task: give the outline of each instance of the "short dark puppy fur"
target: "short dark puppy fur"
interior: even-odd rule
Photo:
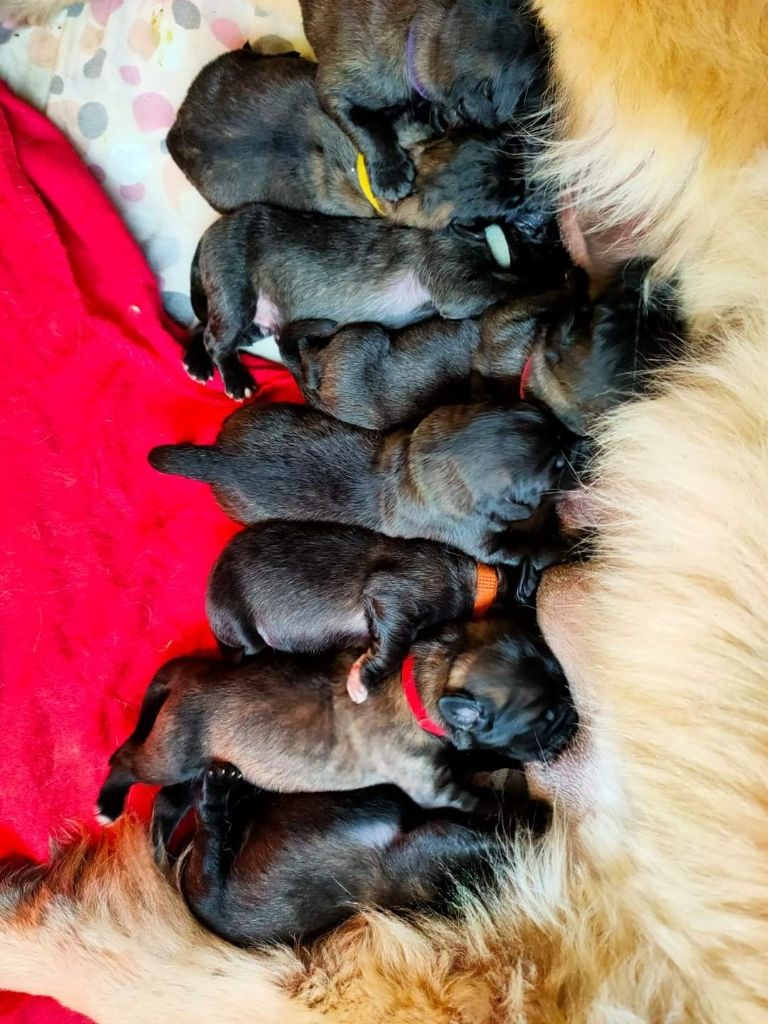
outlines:
[[[423,703],[433,720],[445,727],[448,743],[422,728],[408,705],[398,672],[386,678],[360,706],[350,702],[345,683],[356,656],[354,652],[315,656],[296,656],[268,650],[239,665],[206,658],[179,658],[163,666],[149,686],[135,732],[110,758],[110,771],[99,798],[99,812],[110,820],[121,814],[129,788],[137,781],[168,786],[195,778],[212,759],[236,764],[248,782],[276,792],[334,791],[394,782],[421,806],[476,810],[479,799],[455,781],[450,766],[451,749],[493,750],[519,760],[546,759],[560,750],[575,728],[576,718],[561,668],[541,639],[534,621],[521,613],[516,617],[445,626],[431,638],[420,640],[414,645],[414,677]]]
[[[504,296],[531,289],[536,267],[514,258],[510,268],[502,271],[497,265],[484,238],[466,238],[453,231],[430,232],[355,218],[331,218],[305,212],[251,204],[218,220],[203,235],[194,258],[191,285],[192,305],[202,326],[193,336],[184,361],[188,371],[196,380],[207,381],[218,367],[229,395],[240,399],[256,390],[252,377],[239,361],[238,348],[253,341],[253,334],[273,334],[293,319],[328,317],[340,323],[373,320],[394,328],[438,313],[452,320],[478,314]],[[541,270],[547,276],[554,272],[542,263]]]
[[[375,217],[378,213],[362,191],[356,170],[357,151],[351,140],[321,108],[315,90],[315,64],[295,56],[264,57],[247,49],[223,54],[200,71],[179,110],[167,140],[170,155],[206,200],[221,213],[230,212],[248,203],[258,202],[338,216]],[[543,197],[530,188],[531,158],[530,126],[519,126],[519,130],[470,134],[457,132],[432,142],[432,131],[414,116],[403,116],[397,126],[398,137],[417,165],[413,194],[395,203],[380,199],[381,212],[394,222],[414,227],[442,228],[455,219],[463,223],[504,219],[528,237],[540,240],[544,226],[552,221],[551,212],[543,206]]]
[[[246,529],[231,540],[218,559],[209,577],[206,606],[209,623],[222,648],[236,656],[253,656],[266,646],[292,653],[309,653],[371,645],[357,667],[358,684],[351,696],[363,700],[369,688],[399,667],[418,633],[432,626],[473,616],[479,571],[475,560],[455,550],[427,541],[402,541],[357,528],[314,523],[269,523]],[[497,602],[531,599],[539,575],[526,563],[519,570],[495,569],[498,587]]]
[[[481,317],[452,322],[436,317],[399,329],[390,330],[373,323],[338,325],[328,319],[292,322],[277,338],[283,361],[295,376],[304,397],[314,407],[338,419],[369,429],[386,429],[402,424],[442,405],[469,401],[480,393],[516,396],[521,370],[543,323],[557,314],[564,302],[570,307],[570,293],[564,289],[510,300],[490,308]]]
[[[149,460],[157,470],[211,483],[218,501],[233,518],[248,525],[269,520],[331,522],[361,527],[390,536],[440,541],[486,563],[516,565],[528,557],[538,569],[558,559],[551,536],[536,535],[552,512],[552,504],[560,489],[573,484],[568,457],[570,441],[558,422],[547,413],[523,402],[510,406],[483,404],[441,407],[410,430],[375,432],[344,424],[304,406],[274,404],[242,408],[227,419],[214,446],[164,445],[150,451]]]
[[[189,908],[206,927],[228,941],[243,946],[310,940],[365,907],[399,910],[439,905],[451,899],[458,883],[470,886],[487,879],[488,861],[503,851],[500,840],[468,818],[459,821],[439,814],[427,814],[395,787],[381,786],[350,792],[313,794],[275,794],[256,789],[243,781],[235,767],[216,763],[190,789],[188,807],[194,803],[196,828],[179,857],[178,883]],[[168,807],[168,790],[160,791],[153,823],[156,845],[164,844],[163,828],[174,825],[186,808]]]
[[[305,32],[318,59],[317,88],[321,102],[365,155],[374,192],[386,200],[397,200],[410,192],[416,170],[397,140],[392,117],[417,96],[434,105],[451,124],[461,121],[493,128],[513,119],[530,90],[538,90],[546,63],[537,28],[524,3],[499,3],[489,0],[361,0],[345,4],[334,0],[301,0]]]

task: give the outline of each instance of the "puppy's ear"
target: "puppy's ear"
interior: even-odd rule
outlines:
[[[443,695],[438,701],[438,708],[445,721],[455,728],[467,732],[472,732],[479,726],[485,723],[487,719],[487,709],[474,697],[465,693]]]
[[[282,359],[292,373],[297,374],[301,371],[301,353],[313,347],[320,348],[335,332],[338,326],[337,322],[331,320],[317,319],[306,319],[289,323],[282,331],[276,340]]]

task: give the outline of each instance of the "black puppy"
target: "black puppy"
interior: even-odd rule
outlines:
[[[195,830],[179,851],[177,879],[182,893],[193,914],[209,929],[230,942],[243,946],[309,940],[366,907],[399,910],[432,906],[448,901],[458,886],[487,881],[489,861],[503,853],[502,841],[467,818],[461,821],[441,815],[425,813],[394,786],[379,786],[349,792],[314,794],[276,794],[259,790],[243,781],[235,767],[219,763],[210,766],[181,808],[164,789],[158,796],[152,828],[162,862],[169,833],[194,798]]]
[[[334,522],[363,527],[392,537],[433,539],[458,549],[484,563],[517,565],[528,556],[537,569],[551,563],[560,554],[550,538],[533,535],[551,515],[553,502],[562,487],[572,485],[568,456],[570,440],[554,418],[529,404],[509,406],[485,404],[441,407],[410,430],[374,432],[341,423],[307,407],[275,404],[242,408],[226,420],[215,446],[167,445],[153,449],[148,458],[157,470],[209,482],[222,506],[236,520],[248,524],[270,520]]]
[[[397,141],[391,118],[418,97],[436,106],[451,123],[461,120],[492,128],[513,119],[529,90],[539,90],[546,63],[536,26],[525,4],[512,0],[503,3],[484,0],[355,0],[351,3],[334,0],[301,0],[305,32],[318,59],[317,89],[321,102],[365,155],[375,195],[392,201],[401,198],[411,190],[415,168]]]
[[[437,313],[452,320],[475,315],[506,295],[531,288],[531,267],[512,260],[509,270],[500,270],[484,239],[462,238],[453,231],[429,232],[347,217],[335,218],[253,204],[220,219],[203,234],[193,261],[191,289],[193,308],[203,327],[193,336],[184,361],[189,373],[198,380],[210,379],[215,365],[221,373],[228,394],[237,398],[247,397],[256,388],[250,374],[240,363],[237,348],[252,341],[253,333],[273,334],[291,320],[326,316],[341,323],[374,320],[395,328]]]
[[[218,212],[230,212],[252,201],[340,216],[375,217],[378,213],[398,223],[421,228],[442,228],[455,220],[462,223],[506,221],[526,236],[538,241],[553,218],[541,195],[531,188],[531,158],[534,151],[530,126],[520,124],[518,132],[454,133],[432,142],[432,130],[414,117],[402,117],[396,126],[398,138],[417,165],[413,194],[395,203],[377,198],[375,206],[362,189],[356,148],[349,137],[321,108],[315,90],[315,64],[295,56],[261,56],[248,49],[223,54],[202,69],[193,82],[166,140],[171,157],[203,196]]]
[[[277,337],[282,360],[294,375],[306,400],[313,406],[342,421],[370,429],[386,429],[414,419],[441,405],[466,402],[485,392],[509,397],[518,393],[520,373],[535,340],[548,319],[558,316],[563,305],[570,309],[571,290],[563,289],[504,302],[487,310],[481,317],[453,322],[435,317],[394,331],[374,323],[340,326],[330,320],[298,321],[291,324]]]
[[[525,602],[534,595],[538,574],[526,562],[519,572],[479,565],[466,555],[430,541],[401,541],[357,528],[313,523],[269,523],[245,530],[231,540],[215,564],[209,579],[206,606],[210,626],[224,650],[249,657],[268,646],[296,654],[371,645],[350,676],[350,695],[357,701],[365,700],[369,688],[399,667],[419,631],[452,620],[482,617],[507,595]]]
[[[107,819],[118,817],[133,783],[171,785],[195,778],[212,759],[237,763],[247,781],[276,792],[343,791],[383,783],[397,784],[421,806],[476,811],[479,799],[455,780],[451,767],[453,750],[490,750],[516,760],[547,760],[561,749],[573,733],[577,720],[560,666],[543,643],[530,613],[515,616],[449,625],[417,641],[403,669],[388,676],[360,706],[349,701],[346,683],[356,657],[355,652],[309,656],[290,655],[268,649],[239,665],[202,657],[177,658],[163,666],[148,687],[135,731],[110,757],[110,771],[99,796],[99,812]]]

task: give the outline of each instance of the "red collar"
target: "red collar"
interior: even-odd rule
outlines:
[[[526,393],[532,369],[532,365],[533,353],[527,359],[524,365],[520,376],[519,389],[519,396],[521,400],[525,400]]]
[[[425,731],[442,738],[446,738],[448,734],[446,730],[431,718],[421,699],[418,689],[414,671],[414,655],[408,655],[403,663],[401,671],[401,681],[403,692],[409,707],[421,728]]]

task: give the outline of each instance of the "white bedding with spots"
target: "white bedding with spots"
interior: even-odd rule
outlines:
[[[71,6],[48,27],[16,29],[0,25],[0,75],[15,91],[45,113],[68,136],[116,204],[158,276],[166,307],[175,319],[188,323],[192,317],[189,301],[189,267],[197,240],[216,215],[186,180],[166,152],[164,138],[191,81],[202,66],[225,50],[239,48],[246,40],[263,52],[281,52],[293,48],[307,52],[297,0],[166,0],[95,0]]]

